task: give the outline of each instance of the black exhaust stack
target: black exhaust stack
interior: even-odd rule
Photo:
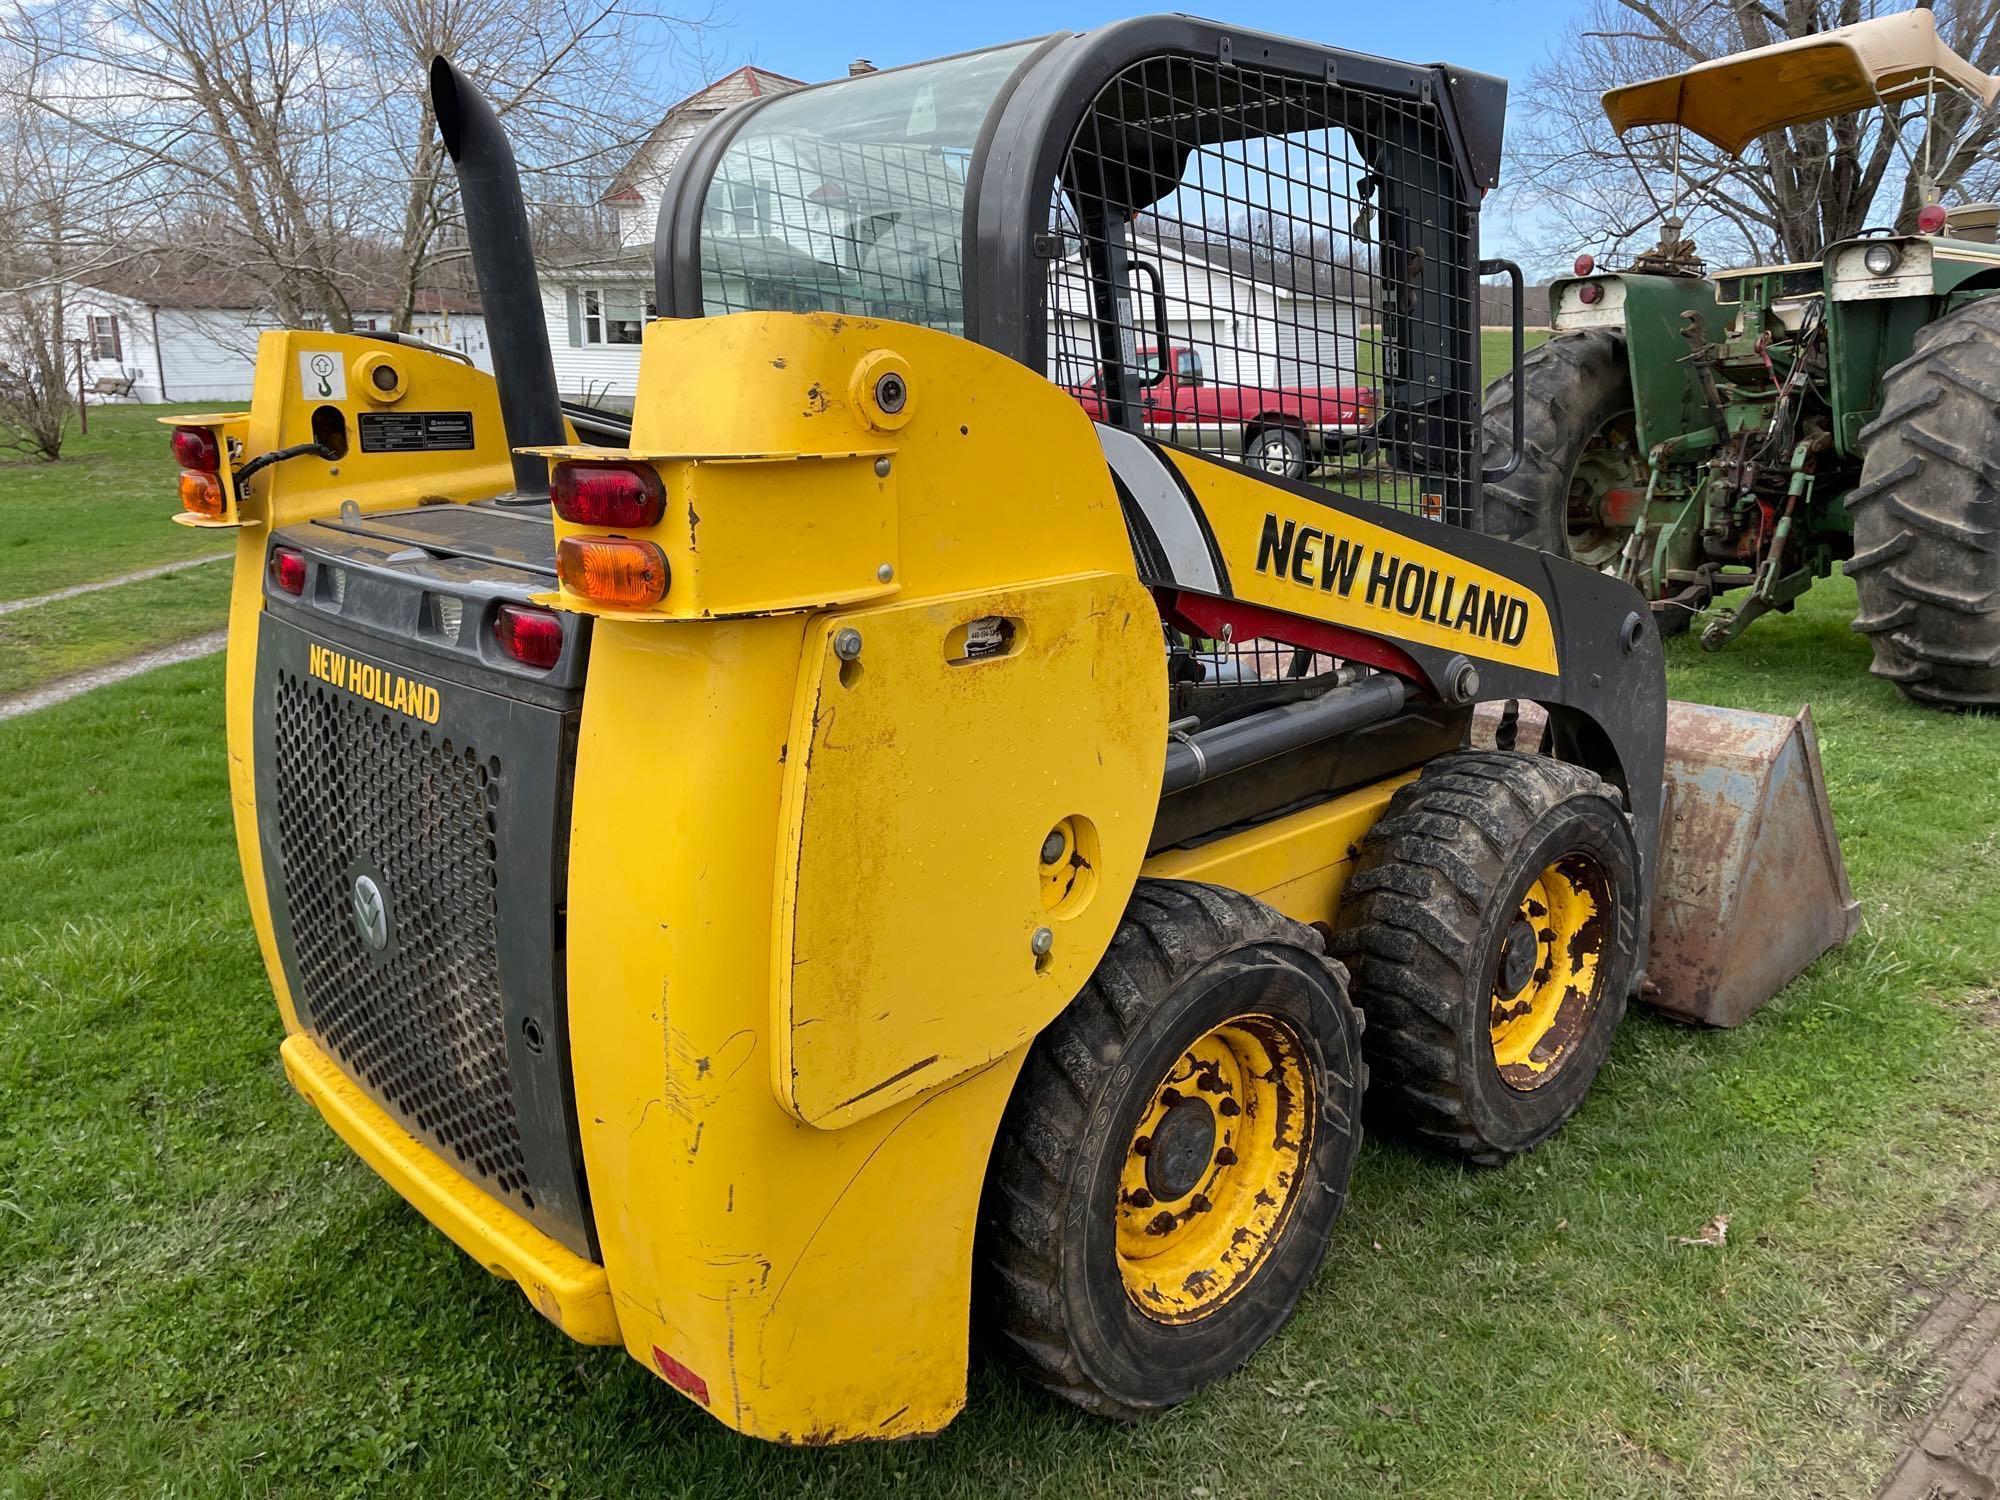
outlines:
[[[459,176],[464,218],[492,356],[502,416],[510,448],[559,445],[567,440],[532,250],[527,214],[514,154],[493,109],[477,88],[440,54],[430,65],[430,89],[440,132]],[[545,496],[550,488],[547,460],[515,453],[512,459],[518,493]]]

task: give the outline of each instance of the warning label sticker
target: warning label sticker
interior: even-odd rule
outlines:
[[[471,450],[475,446],[472,416],[469,412],[366,412],[357,417],[362,452],[414,452]]]
[[[346,398],[345,369],[339,356],[330,352],[307,350],[299,353],[302,388],[307,399],[340,401]]]

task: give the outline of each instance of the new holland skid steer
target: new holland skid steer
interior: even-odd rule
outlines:
[[[620,1346],[733,1428],[796,1443],[934,1432],[960,1409],[974,1326],[1040,1383],[1094,1412],[1128,1418],[1170,1406],[1242,1363],[1281,1326],[1318,1267],[1343,1206],[1364,1113],[1467,1160],[1499,1164],[1548,1137],[1580,1106],[1634,992],[1695,1018],[1733,1023],[1849,930],[1852,914],[1807,723],[1668,706],[1658,634],[1629,584],[1467,528],[1479,500],[1478,201],[1497,171],[1504,86],[1497,82],[1166,16],[1025,42],[750,102],[706,128],[667,185],[630,435],[559,404],[512,157],[489,108],[443,59],[432,90],[461,182],[498,381],[429,350],[318,332],[266,334],[249,412],[176,421],[188,515],[238,536],[226,713],[239,848],[295,1085],[394,1190],[576,1340]],[[1297,478],[1243,466],[1241,444],[1148,424],[1149,347],[1243,393],[1375,384],[1379,450]]]
[[[1681,630],[1721,595],[1747,590],[1704,628],[1702,646],[1720,650],[1764,612],[1782,610],[1839,562],[1855,580],[1874,671],[1915,701],[1953,709],[2000,708],[2000,298],[1999,205],[1942,206],[1926,174],[1952,154],[1951,123],[1975,124],[2000,94],[2000,84],[1942,44],[1930,9],[1918,9],[1723,58],[1606,93],[1603,106],[1616,132],[1659,130],[1695,134],[1734,157],[1766,132],[1881,109],[1886,117],[1923,106],[1923,159],[1906,163],[1922,206],[1911,222],[1831,245],[1819,262],[1738,269],[1708,277],[1683,229],[1678,170],[1660,241],[1622,270],[1598,269],[1588,253],[1549,289],[1554,336],[1489,393],[1487,453],[1514,452],[1521,407],[1527,410],[1526,457],[1512,473],[1482,492],[1481,529],[1561,553],[1635,583],[1653,602],[1663,630]]]

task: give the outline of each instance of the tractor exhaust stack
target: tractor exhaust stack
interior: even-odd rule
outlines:
[[[546,460],[518,452],[523,447],[563,445],[567,437],[533,258],[529,225],[514,154],[494,111],[477,87],[440,54],[430,67],[431,96],[442,139],[457,169],[467,233],[491,347],[499,400],[519,494],[546,496],[550,487]]]

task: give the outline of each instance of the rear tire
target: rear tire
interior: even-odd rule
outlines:
[[[1297,480],[1304,479],[1308,471],[1308,454],[1304,436],[1295,429],[1283,426],[1275,426],[1251,433],[1245,440],[1245,460],[1247,465],[1279,477]]]
[[[1330,947],[1351,969],[1354,996],[1369,1021],[1366,1054],[1374,1074],[1371,1102],[1381,1116],[1427,1144],[1479,1164],[1496,1165],[1546,1139],[1574,1113],[1591,1087],[1626,1007],[1640,922],[1638,848],[1615,793],[1593,773],[1543,756],[1468,750],[1436,759],[1398,793],[1363,842]]]
[[[1630,528],[1594,532],[1588,555],[1580,554],[1572,530],[1572,500],[1581,463],[1609,428],[1631,427],[1635,413],[1623,333],[1593,330],[1554,337],[1523,356],[1524,426],[1521,462],[1507,478],[1482,485],[1476,529],[1592,566],[1603,567],[1630,536]],[[1504,464],[1512,449],[1512,371],[1490,384],[1483,403],[1483,462],[1489,469]],[[1653,614],[1663,636],[1687,630],[1694,612],[1683,606],[1656,605]],[[1646,476],[1635,469],[1626,479],[1643,489]]]
[[[1141,880],[1111,947],[1088,984],[1033,1045],[1002,1122],[982,1203],[978,1263],[981,1313],[996,1343],[1031,1380],[1089,1412],[1126,1421],[1172,1406],[1242,1365],[1281,1327],[1319,1266],[1344,1202],[1361,1131],[1360,1017],[1348,1001],[1342,968],[1325,957],[1318,934],[1242,893],[1194,883]]]
[[[1913,354],[1884,375],[1882,412],[1860,435],[1864,453],[1861,481],[1845,500],[1854,528],[1854,554],[1845,567],[1856,583],[1860,609],[1852,627],[1871,638],[1873,671],[1915,702],[1952,709],[2000,708],[2000,461],[2000,299],[1986,298],[1943,316],[1917,334]]]

